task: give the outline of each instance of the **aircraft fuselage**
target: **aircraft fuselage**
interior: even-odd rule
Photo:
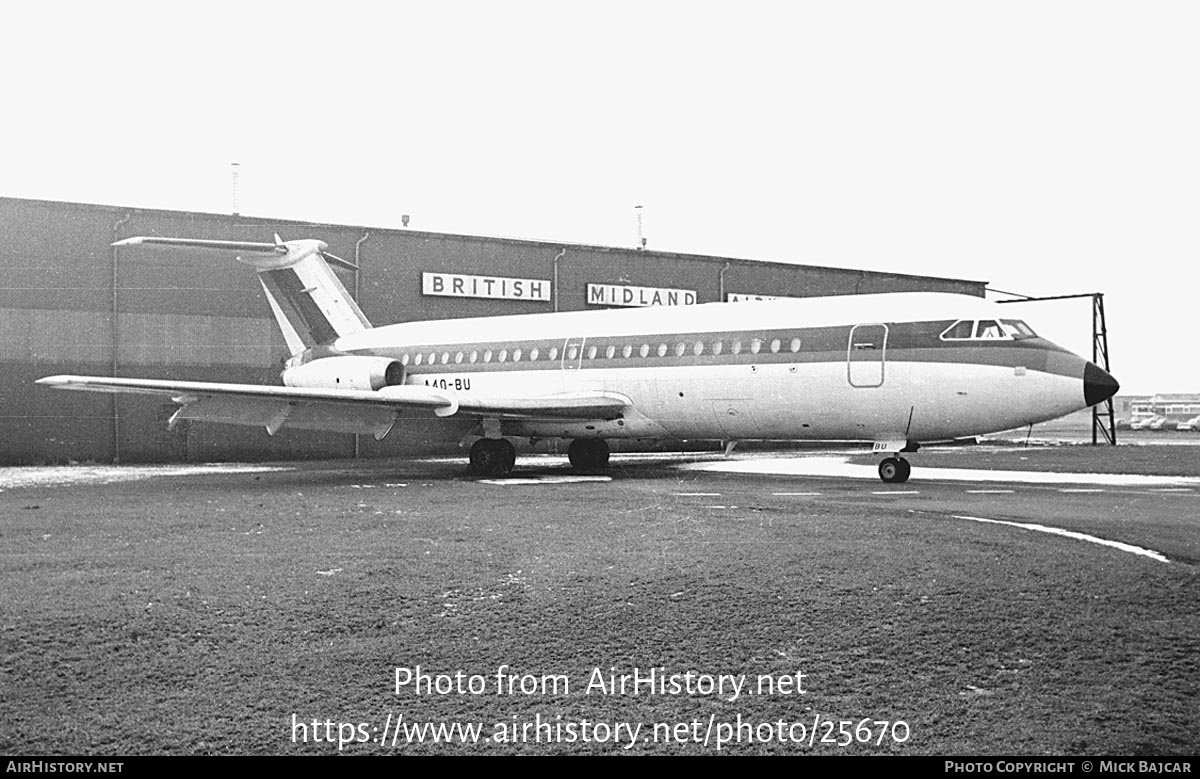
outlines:
[[[1087,361],[1042,338],[1000,327],[993,335],[975,337],[981,323],[1015,322],[998,305],[970,297],[929,292],[614,311],[610,310],[408,323],[378,328],[337,340],[333,349],[309,357],[336,353],[390,358],[405,366],[405,383],[430,386],[467,398],[526,397],[558,392],[603,391],[628,395],[635,411],[613,419],[584,422],[500,418],[503,436],[552,437],[814,440],[927,441],[982,434],[1056,418],[1089,405],[1084,381],[1095,376]],[[958,322],[970,322],[967,338],[950,332]]]

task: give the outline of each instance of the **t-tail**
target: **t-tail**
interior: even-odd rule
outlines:
[[[295,357],[311,347],[331,343],[335,339],[372,328],[370,323],[330,267],[330,261],[354,270],[354,265],[329,253],[327,243],[311,239],[285,241],[275,234],[275,243],[265,243],[157,237],[135,237],[116,242],[114,246],[150,245],[205,249],[235,254],[239,260],[255,269],[291,354]]]

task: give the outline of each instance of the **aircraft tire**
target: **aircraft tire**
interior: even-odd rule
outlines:
[[[516,453],[514,445],[506,439],[499,439],[498,447],[500,456],[502,460],[501,466],[503,471],[500,475],[505,476],[511,474],[515,467]]]
[[[902,458],[889,457],[883,460],[880,464],[878,470],[881,480],[886,483],[903,483],[907,481],[911,473],[911,467],[909,463]]]
[[[510,475],[515,465],[515,447],[505,439],[491,439],[483,438],[475,442],[472,446],[469,453],[469,470],[472,475],[488,478],[495,478]]]
[[[610,452],[607,444],[604,439],[597,438],[593,439],[574,439],[568,448],[568,458],[573,468],[579,471],[597,471],[606,469],[608,465]]]

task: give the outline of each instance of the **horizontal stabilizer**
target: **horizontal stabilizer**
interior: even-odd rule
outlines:
[[[126,247],[142,245],[206,249],[239,253],[253,253],[271,255],[288,253],[285,245],[271,243],[161,237],[139,236],[116,241],[112,245],[116,247]]]
[[[137,247],[141,246],[209,250],[231,254],[239,261],[254,268],[291,354],[295,356],[314,346],[332,344],[337,338],[361,332],[372,326],[328,264],[332,263],[357,272],[357,266],[330,253],[325,242],[312,239],[285,241],[275,234],[275,243],[146,236],[132,237],[113,243],[117,247]]]

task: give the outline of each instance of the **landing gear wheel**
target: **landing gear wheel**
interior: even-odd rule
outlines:
[[[600,471],[607,468],[609,461],[609,449],[607,443],[602,439],[574,439],[568,448],[568,458],[573,468],[579,471]]]
[[[489,478],[494,478],[506,476],[511,473],[515,465],[515,447],[505,439],[493,439],[483,438],[475,442],[472,446],[469,453],[469,471],[473,475]]]
[[[901,458],[890,457],[883,460],[880,464],[878,470],[881,480],[886,483],[903,483],[907,481],[911,472],[911,466],[905,459]]]
[[[516,453],[514,445],[506,439],[501,439],[499,448],[502,459],[502,466],[503,472],[501,475],[507,476],[515,469]],[[906,479],[907,477],[907,463],[905,463],[906,469]]]

